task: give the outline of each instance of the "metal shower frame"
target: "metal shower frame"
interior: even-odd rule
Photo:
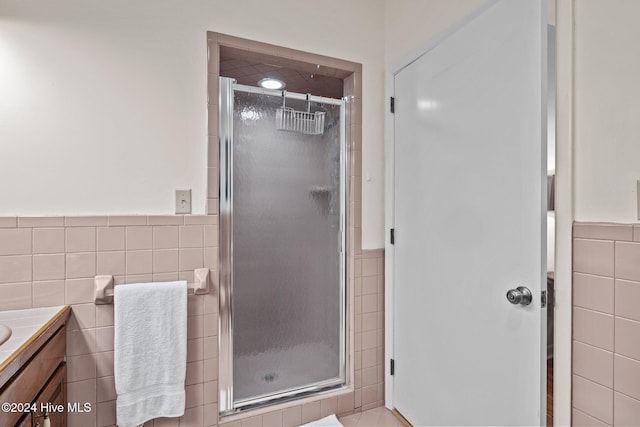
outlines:
[[[219,350],[219,407],[220,415],[230,415],[240,411],[267,405],[345,386],[349,383],[348,348],[349,344],[347,340],[349,327],[347,308],[348,304],[347,285],[347,227],[346,216],[348,205],[348,160],[346,111],[348,107],[348,98],[336,99],[296,93],[279,90],[272,90],[237,84],[233,78],[219,77],[219,160],[219,218],[220,222],[219,247],[219,320],[218,324]],[[340,378],[284,391],[266,396],[262,396],[237,402],[233,401],[233,323],[232,319],[233,271],[232,221],[233,191],[232,185],[233,171],[233,112],[235,91],[260,94],[340,106],[340,248]]]

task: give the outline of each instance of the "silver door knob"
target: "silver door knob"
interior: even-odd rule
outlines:
[[[521,286],[515,289],[511,289],[507,292],[506,296],[508,301],[513,304],[520,304],[525,306],[530,304],[532,301],[532,294],[530,290],[526,287]]]

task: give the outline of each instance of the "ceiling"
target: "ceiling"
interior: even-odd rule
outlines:
[[[340,99],[343,95],[343,82],[341,78],[325,75],[324,67],[316,66],[316,70],[302,70],[274,64],[267,58],[260,56],[249,58],[246,54],[241,58],[232,52],[221,52],[220,61],[220,76],[234,78],[240,84],[252,86],[258,86],[258,81],[266,77],[272,77],[283,81],[286,85],[286,91]]]

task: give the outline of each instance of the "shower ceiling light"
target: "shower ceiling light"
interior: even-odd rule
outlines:
[[[258,83],[259,86],[268,89],[276,89],[274,90],[282,89],[286,86],[284,82],[280,80],[272,78],[262,78]]]

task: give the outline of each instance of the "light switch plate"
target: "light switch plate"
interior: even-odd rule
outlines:
[[[191,208],[191,189],[187,190],[175,190],[175,214],[190,214],[192,209]]]

